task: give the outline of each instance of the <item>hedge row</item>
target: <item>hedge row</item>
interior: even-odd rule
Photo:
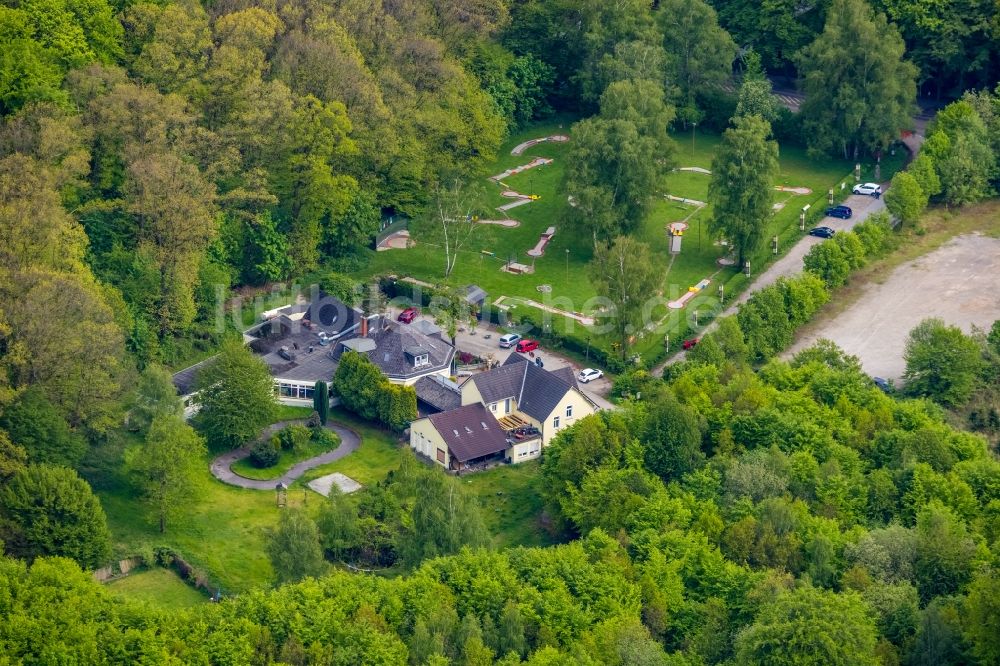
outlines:
[[[351,351],[347,351],[342,354],[333,381],[333,388],[340,398],[343,406],[365,419],[378,422],[395,431],[401,431],[418,416],[415,389],[411,386],[403,386],[390,383],[384,376],[381,371],[366,355]]]
[[[888,215],[884,213],[878,213],[856,227],[851,231],[838,233],[832,239],[815,245],[804,259],[805,270],[821,279],[829,289],[836,288],[846,283],[851,273],[860,268],[870,259],[882,257],[895,247],[896,242]]]
[[[818,244],[812,248],[805,258],[806,271],[799,276],[780,279],[774,284],[757,291],[740,308],[735,318],[738,331],[725,321],[720,322],[719,329],[706,336],[691,355],[693,361],[710,361],[720,349],[725,352],[725,357],[732,361],[762,363],[778,354],[791,344],[795,331],[810,320],[819,308],[829,300],[831,290],[845,283],[851,272],[863,266],[867,260],[884,256],[896,246],[889,216],[880,212],[855,227],[853,231],[837,234],[833,239]]]

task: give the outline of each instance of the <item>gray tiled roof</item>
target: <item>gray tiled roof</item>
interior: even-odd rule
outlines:
[[[561,379],[566,383],[575,388],[579,388],[576,379],[576,374],[571,367],[567,366],[562,367],[551,371],[554,375]]]
[[[461,404],[461,395],[459,387],[452,381],[439,375],[428,375],[417,380],[414,385],[418,399],[435,410],[444,412],[458,408]]]
[[[477,304],[482,302],[487,298],[487,293],[479,286],[474,284],[466,286],[466,301],[471,304]]]
[[[430,415],[428,419],[447,444],[452,456],[460,462],[464,462],[503,451],[508,447],[506,434],[491,412],[480,403],[474,403],[469,405],[441,413]]]
[[[269,367],[271,374],[276,378],[300,382],[331,381],[337,366],[337,359],[331,352],[341,341],[350,339],[357,335],[360,326],[361,312],[330,296],[319,294],[314,302],[307,304],[297,304],[280,309],[272,319],[247,331],[244,336],[250,347]],[[338,342],[324,346],[320,344],[320,331]],[[280,353],[281,347],[286,347],[294,356],[294,360],[285,359]],[[289,315],[305,312],[300,320],[289,319]]]
[[[217,357],[213,356],[194,365],[188,367],[176,373],[172,377],[173,383],[179,395],[188,395],[192,393],[196,382],[198,373],[212,361]]]
[[[570,385],[553,373],[526,362],[524,365],[526,373],[525,380],[521,395],[518,401],[518,409],[540,421],[547,418],[570,389]]]
[[[385,319],[380,321],[373,320],[369,328],[369,337],[375,342],[376,348],[372,351],[366,352],[368,356],[382,371],[388,378],[401,380],[423,375],[442,370],[450,366],[455,349],[438,334],[424,335],[411,326]],[[407,358],[406,350],[412,348],[422,348],[428,354],[428,363],[414,368],[411,360]],[[332,355],[336,361],[343,351],[343,345],[338,344]]]
[[[472,379],[480,393],[484,402],[489,403],[497,402],[509,398],[519,397],[524,377],[524,369],[522,364],[510,365],[505,364],[485,372],[473,376]]]
[[[566,381],[562,373],[551,372],[538,367],[520,354],[512,353],[501,366],[475,376],[472,378],[486,403],[490,403],[513,397],[517,399],[517,409],[540,421],[545,419],[574,385]]]

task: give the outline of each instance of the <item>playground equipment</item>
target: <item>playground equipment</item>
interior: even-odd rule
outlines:
[[[541,236],[535,247],[527,251],[526,255],[533,257],[539,257],[543,255],[545,246],[549,243],[554,235],[556,230],[556,226],[550,226]]]
[[[697,283],[696,285],[689,287],[687,292],[677,300],[668,302],[668,307],[671,309],[681,309],[693,298],[710,284],[710,279],[706,278]]]

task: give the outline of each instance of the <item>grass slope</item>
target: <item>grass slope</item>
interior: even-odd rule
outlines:
[[[167,610],[179,610],[205,603],[209,598],[183,581],[171,570],[158,567],[137,572],[107,584],[107,589],[115,595],[132,600],[144,601]]]
[[[538,461],[533,461],[516,465],[504,466],[462,477],[461,481],[478,499],[487,528],[494,536],[494,545],[499,548],[517,546],[540,546],[551,545],[555,541],[541,528],[540,521],[543,505],[541,490],[541,478]]]

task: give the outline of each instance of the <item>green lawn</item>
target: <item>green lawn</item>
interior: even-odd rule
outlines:
[[[516,465],[503,466],[461,477],[461,481],[478,498],[487,528],[494,536],[494,545],[499,548],[517,546],[543,546],[555,543],[539,524],[539,520],[543,506],[540,469],[537,460]]]
[[[126,488],[98,492],[108,518],[116,553],[129,555],[144,549],[167,546],[176,550],[194,566],[206,571],[212,583],[221,586],[223,593],[242,592],[254,587],[269,584],[273,579],[273,570],[264,550],[266,529],[276,526],[279,513],[273,492],[241,489],[226,485],[210,476],[206,458],[203,478],[204,492],[186,514],[169,523],[165,534],[160,534],[155,520]]]
[[[205,603],[209,598],[201,592],[185,582],[172,570],[157,567],[136,572],[108,584],[107,589],[118,596],[132,600],[144,601],[167,610],[179,610]]]
[[[282,450],[276,463],[272,467],[262,468],[255,466],[248,457],[237,461],[231,465],[231,470],[241,476],[251,479],[274,479],[284,475],[293,465],[331,450],[329,446],[320,445],[311,440],[300,451]],[[340,445],[338,440],[334,448]]]
[[[172,547],[194,566],[206,572],[213,584],[221,586],[223,593],[239,592],[272,583],[273,570],[264,551],[265,531],[277,524],[279,514],[274,493],[236,488],[222,483],[210,475],[209,466],[214,454],[206,454],[199,483],[204,491],[188,511],[168,523],[165,534],[159,534],[157,521],[136,498],[132,488],[120,473],[120,452],[126,441],[106,447],[95,456],[95,467],[88,475],[107,515],[112,535],[114,555],[123,557],[160,546]],[[303,418],[312,411],[305,408],[281,406],[275,421]],[[302,493],[289,493],[289,505],[300,505],[303,500]],[[306,505],[311,512],[318,508],[319,501]]]
[[[376,484],[383,479],[389,471],[398,468],[402,449],[397,437],[393,434],[360,419],[346,410],[335,408],[330,411],[330,419],[346,425],[362,435],[362,444],[358,450],[340,460],[309,470],[297,483],[303,484],[315,478],[336,472],[340,472],[364,485]]]

